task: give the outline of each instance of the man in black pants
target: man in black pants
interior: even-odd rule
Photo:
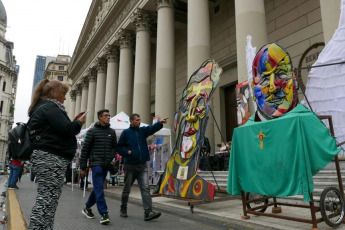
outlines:
[[[152,210],[152,200],[150,193],[148,182],[148,169],[146,163],[150,158],[146,138],[163,128],[163,124],[167,123],[167,118],[161,120],[153,125],[144,127],[140,127],[141,119],[139,114],[132,114],[130,117],[130,127],[123,131],[119,139],[119,146],[123,146],[120,153],[124,158],[125,169],[124,186],[121,199],[121,204],[120,217],[128,217],[127,212],[127,205],[131,187],[136,179],[140,188],[144,210],[144,220],[147,221],[158,218],[161,214],[161,213]]]

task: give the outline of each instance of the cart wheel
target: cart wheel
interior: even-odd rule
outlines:
[[[253,205],[253,208],[259,206],[263,205],[268,204],[268,198],[264,199],[264,196],[260,194],[255,193],[251,193],[247,192],[246,195],[246,200],[250,200],[259,199],[261,198],[262,199],[255,202],[249,203],[246,205],[248,209],[251,209]],[[260,209],[259,212],[265,212],[265,211],[267,208],[268,207],[264,207]]]
[[[342,222],[344,218],[344,209],[345,207],[343,198],[339,189],[335,187],[328,187],[323,190],[323,191],[321,195],[320,202],[320,211],[323,218],[327,225],[331,227],[338,227]]]

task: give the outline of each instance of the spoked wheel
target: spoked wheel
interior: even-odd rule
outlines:
[[[257,200],[257,201],[249,203],[246,205],[248,209],[254,208],[260,206],[267,204],[268,204],[268,198],[265,199],[265,196],[264,196],[260,194],[254,193],[248,193],[250,192],[246,193],[246,200]],[[264,207],[257,211],[264,213],[267,208],[268,207]]]
[[[344,204],[344,200],[339,189],[335,187],[326,187],[328,188],[324,189],[321,195],[320,202],[320,211],[323,218],[327,225],[331,227],[338,227],[342,222],[344,218],[344,211],[345,207]]]

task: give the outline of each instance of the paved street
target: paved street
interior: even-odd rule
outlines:
[[[177,229],[181,230],[186,229],[230,229],[246,229],[241,226],[239,226],[218,220],[205,218],[198,215],[193,215],[187,210],[173,209],[178,211],[168,210],[162,210],[162,216],[158,219],[147,222],[143,220],[143,210],[141,204],[137,201],[132,201],[129,205],[128,210],[129,218],[123,218],[119,217],[119,207],[120,205],[118,197],[108,194],[106,198],[108,206],[111,223],[107,226],[99,224],[100,217],[95,207],[93,207],[93,211],[96,216],[96,219],[88,219],[81,214],[81,211],[88,196],[89,192],[86,192],[86,198],[82,197],[83,193],[79,188],[75,187],[73,193],[70,186],[64,185],[63,192],[59,204],[55,219],[55,225],[54,229],[59,230],[74,229],[115,229],[113,228],[122,229]],[[15,190],[22,208],[23,213],[27,222],[28,222],[31,209],[35,200],[36,184],[29,181],[29,178],[26,174],[18,184],[19,190]],[[250,229],[254,228],[246,228]]]
[[[245,221],[241,220],[242,212],[242,205],[241,200],[237,197],[230,197],[230,199],[195,205],[194,213],[191,213],[186,201],[179,200],[161,197],[153,198],[154,209],[162,212],[162,216],[158,219],[146,223],[143,218],[143,211],[141,203],[140,192],[138,188],[134,186],[131,193],[129,203],[128,218],[119,218],[119,200],[123,186],[110,186],[105,191],[111,223],[106,226],[99,224],[100,217],[95,206],[93,211],[97,219],[88,219],[80,213],[83,208],[89,193],[88,191],[83,199],[83,193],[76,185],[71,192],[71,185],[64,185],[62,196],[60,200],[55,219],[55,230],[74,229],[72,230],[85,229],[161,229],[167,230],[172,229],[177,229],[181,230],[188,229],[212,229],[244,230],[248,229],[263,230],[294,230],[298,229],[303,230],[310,230],[312,226],[311,224],[266,217],[251,215],[251,218]],[[28,175],[23,175],[22,182],[18,182],[19,190],[15,190],[25,218],[28,222],[31,209],[34,203],[36,191],[36,184],[29,181]],[[310,218],[310,210],[283,206],[283,214],[296,217]],[[318,224],[319,230],[327,230],[332,229],[323,222]],[[0,177],[0,187],[4,188],[4,179]],[[341,225],[338,229],[345,229],[345,225]]]

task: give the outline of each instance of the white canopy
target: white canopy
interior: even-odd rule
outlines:
[[[122,112],[120,112],[115,116],[110,119],[110,122],[111,128],[115,129],[117,135],[119,136],[122,132],[125,129],[129,128],[130,123],[129,121],[129,117],[126,113]],[[164,137],[172,135],[170,129],[166,128],[162,128],[162,129],[155,133],[153,136],[158,137]],[[94,123],[89,126],[89,127],[82,130],[81,131],[77,136],[78,137],[84,136],[88,129],[92,127],[93,127]],[[149,126],[147,125],[149,124],[141,123],[140,127]]]

